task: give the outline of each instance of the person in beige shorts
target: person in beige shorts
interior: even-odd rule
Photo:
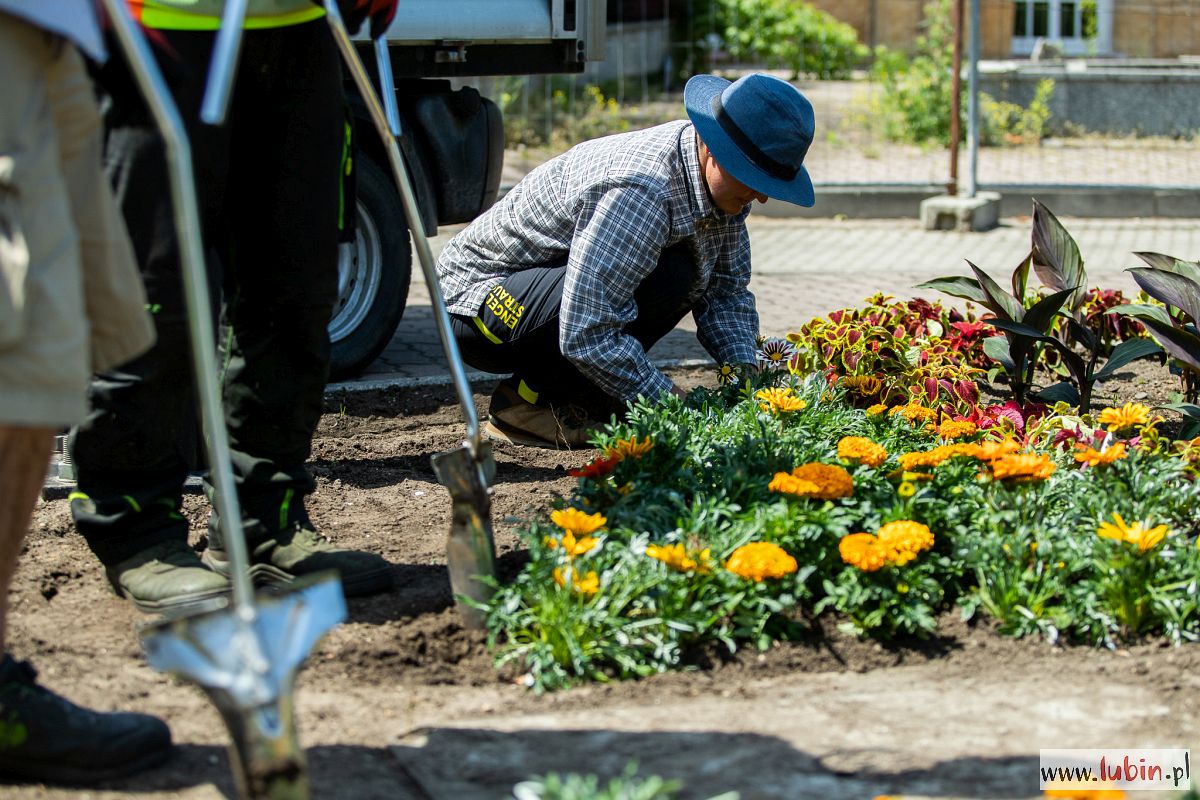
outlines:
[[[13,658],[4,648],[8,592],[25,533],[46,472],[56,430],[83,420],[87,410],[86,392],[91,371],[118,364],[145,351],[155,339],[130,243],[100,165],[100,120],[78,45],[97,58],[103,55],[91,0],[0,0],[0,227],[0,777],[83,784],[113,778],[163,761],[171,751],[170,731],[162,721],[144,714],[94,712],[75,705],[37,684],[34,668]]]

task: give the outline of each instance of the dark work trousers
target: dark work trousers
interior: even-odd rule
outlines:
[[[149,39],[190,136],[210,285],[219,304],[223,398],[236,480],[251,545],[266,539],[303,513],[303,498],[315,485],[305,465],[322,406],[330,353],[327,329],[336,295],[338,219],[346,129],[339,57],[325,21],[245,32],[227,124],[213,128],[198,120],[214,38],[211,32],[151,31]],[[100,559],[111,565],[171,536],[187,540],[187,522],[180,514],[183,483],[195,460],[198,424],[187,323],[163,141],[116,47],[113,58],[98,74],[105,130],[105,164],[133,242],[159,336],[153,350],[113,371],[95,376],[90,388],[91,414],[70,436],[79,489],[71,504],[76,525]]]
[[[512,373],[538,394],[538,402],[579,405],[601,420],[624,409],[624,402],[605,393],[584,375],[560,352],[559,341],[559,320],[566,265],[566,256],[559,260],[510,274],[486,299],[477,317],[452,315],[452,326],[464,360],[474,368],[497,373]],[[657,266],[633,292],[638,316],[622,329],[648,350],[675,327],[691,309],[690,291],[695,279],[695,259],[689,245],[684,241],[662,251]]]

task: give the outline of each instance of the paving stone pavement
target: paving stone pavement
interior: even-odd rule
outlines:
[[[981,234],[922,230],[917,220],[828,220],[759,218],[752,214],[748,222],[753,260],[751,289],[757,300],[763,334],[784,335],[812,317],[855,303],[879,290],[898,297],[916,297],[915,284],[940,276],[969,273],[967,258],[1003,284],[1031,246],[1029,218],[1005,219],[999,227]],[[1079,244],[1091,286],[1137,290],[1125,269],[1140,264],[1132,252],[1155,251],[1190,259],[1200,258],[1200,220],[1063,218],[1063,222]],[[417,267],[410,290],[407,309],[395,336],[385,352],[356,380],[329,386],[334,390],[448,382],[447,362],[434,324],[429,297]],[[695,339],[693,321],[689,317],[650,351],[651,358],[660,365],[711,360]],[[430,241],[434,256],[461,226],[447,227]],[[471,380],[485,381],[496,376],[468,371]]]

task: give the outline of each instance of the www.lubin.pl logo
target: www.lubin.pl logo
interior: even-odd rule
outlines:
[[[1190,751],[1186,749],[1129,749],[1044,749],[1040,751],[1039,777],[1041,789],[1094,788],[1101,787],[1118,789],[1176,789],[1190,785]]]

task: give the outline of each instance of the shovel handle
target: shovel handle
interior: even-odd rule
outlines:
[[[474,458],[480,461],[481,433],[472,393],[439,284],[429,242],[426,236],[408,171],[399,147],[400,126],[386,43],[379,39],[375,41],[376,60],[389,110],[385,110],[347,31],[336,2],[326,2],[326,17],[345,63],[364,101],[372,121],[387,150],[390,166],[399,191],[405,214],[432,303],[435,321],[467,428],[467,444]]]
[[[185,127],[145,39],[129,15],[125,0],[103,0],[131,69],[164,140],[174,220],[179,249],[192,359],[211,478],[215,489],[214,499],[231,564],[233,608],[246,618],[253,618],[253,596],[249,573],[249,562],[231,464],[229,443],[217,378],[218,373],[210,296],[207,281],[191,149]]]
[[[201,120],[207,124],[216,126],[224,123],[237,66],[248,0],[225,0],[221,23],[210,64],[205,92],[200,113]]]

